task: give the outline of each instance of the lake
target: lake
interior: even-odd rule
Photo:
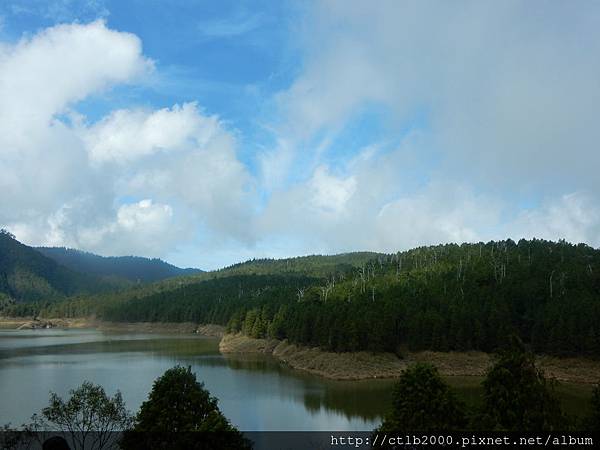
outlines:
[[[48,404],[49,391],[53,391],[64,397],[85,380],[102,385],[110,396],[120,389],[130,411],[136,412],[150,391],[154,380],[175,364],[191,366],[197,377],[219,401],[220,409],[242,431],[320,431],[336,430],[368,431],[376,427],[389,407],[392,380],[333,381],[287,368],[268,355],[221,355],[218,350],[218,340],[195,335],[123,333],[76,329],[48,329],[44,330],[0,330],[0,426],[9,422],[18,427]],[[579,416],[587,414],[592,385],[560,383],[556,389],[566,412]],[[461,399],[472,406],[480,405],[482,398],[481,377],[444,377]]]
[[[221,355],[218,351],[218,340],[194,335],[118,333],[76,329],[0,331],[0,425],[7,423],[18,426],[27,421],[31,415],[47,405],[50,390],[66,397],[69,390],[77,387],[85,380],[102,385],[110,396],[120,389],[129,409],[135,413],[150,391],[154,380],[175,364],[189,365],[212,395],[218,397],[221,410],[239,429],[246,431],[281,430],[371,430],[377,426],[388,407],[391,380],[345,381],[328,380],[284,367],[268,355]]]

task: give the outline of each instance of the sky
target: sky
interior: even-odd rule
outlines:
[[[158,257],[180,266],[213,269],[252,258],[341,253],[362,250],[392,252],[430,244],[528,238],[561,239],[600,247],[600,2],[530,1],[324,1],[86,0],[0,1],[0,225],[28,245],[65,246],[101,254]]]

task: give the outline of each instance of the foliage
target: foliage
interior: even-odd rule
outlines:
[[[112,398],[108,397],[103,388],[86,381],[79,388],[70,391],[70,398],[65,401],[55,393],[50,394],[49,405],[43,409],[40,416],[36,415],[32,416],[32,424],[27,428],[31,431],[60,431],[68,434],[76,447],[82,449],[86,448],[96,449],[111,448],[115,443],[115,432],[128,429],[132,423],[132,418],[126,408],[120,392],[116,393]]]
[[[466,422],[464,408],[441,378],[436,368],[427,364],[418,363],[406,369],[393,389],[392,398],[392,411],[379,428],[379,432],[408,431],[418,431],[422,432],[437,431],[448,431],[464,429]]]
[[[22,448],[25,440],[23,433],[18,431],[14,430],[9,423],[4,425],[0,426],[0,449],[5,450],[14,450]],[[5,230],[0,229],[0,234]]]
[[[559,402],[554,393],[553,387],[545,378],[542,371],[536,367],[533,354],[525,350],[521,341],[516,337],[511,339],[510,345],[500,353],[497,361],[489,370],[483,383],[485,402],[483,420],[484,428],[514,431],[541,431],[564,430],[566,419],[561,410]]]
[[[595,357],[600,356],[600,251],[585,245],[533,239],[456,245],[452,244],[418,248],[394,254],[357,253],[332,256],[312,256],[279,260],[253,260],[218,271],[171,279],[125,291],[93,296],[78,296],[65,301],[5,306],[3,313],[11,315],[35,314],[66,317],[93,315],[110,321],[147,321],[215,323],[225,325],[232,332],[241,331],[253,337],[273,337],[337,352],[365,350],[396,352],[400,347],[412,350],[458,351],[473,350],[493,352],[505,345],[508,335],[515,334],[536,352],[561,356],[577,355]]]
[[[218,448],[250,448],[249,444],[221,413],[218,407],[218,400],[205,389],[203,383],[198,382],[190,367],[177,366],[168,370],[155,381],[148,398],[141,406],[136,418],[132,433],[125,438],[123,447],[128,449],[137,448],[192,448],[204,438],[203,449],[207,435]],[[193,434],[200,432],[204,435]]]
[[[133,256],[105,257],[78,250],[59,247],[38,247],[36,250],[71,270],[103,277],[113,277],[134,282],[152,282],[171,277],[196,274],[202,271],[195,269],[182,269],[155,258],[153,259]]]
[[[587,421],[587,427],[589,431],[600,432],[600,381],[595,387],[592,394],[591,404],[592,408],[591,414]]]
[[[76,294],[104,292],[110,292],[123,287],[123,283],[105,279],[72,271],[39,253],[34,249],[20,243],[9,232],[0,232],[0,293],[17,301],[56,300]],[[4,309],[8,309],[8,314],[13,305],[4,305]]]

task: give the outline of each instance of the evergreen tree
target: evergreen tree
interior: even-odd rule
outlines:
[[[428,364],[418,363],[405,370],[399,381],[394,387],[392,395],[392,410],[380,427],[378,431],[423,431],[421,432],[459,430],[464,428],[466,424],[463,404],[458,401],[448,386],[441,378],[436,368]]]
[[[526,350],[522,342],[516,337],[511,337],[510,343],[500,354],[495,364],[489,370],[483,383],[485,410],[481,419],[481,424],[484,428],[514,431],[540,431],[564,429],[566,425],[566,419],[561,410],[559,402],[554,394],[553,387],[545,378],[543,372],[536,367],[534,355]]]
[[[184,448],[223,448],[242,449],[251,448],[249,442],[241,434],[225,417],[218,408],[218,400],[205,389],[203,383],[198,382],[190,367],[177,366],[168,370],[156,380],[147,400],[142,404],[136,417],[133,429],[125,438],[122,447],[128,449],[155,448],[165,449]]]
[[[591,414],[587,421],[587,427],[589,431],[600,432],[600,381],[595,387],[593,391],[591,400],[592,408]]]

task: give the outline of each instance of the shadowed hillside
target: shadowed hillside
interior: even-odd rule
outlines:
[[[124,281],[98,277],[73,271],[59,264],[54,260],[43,255],[34,249],[18,242],[10,233],[4,230],[0,230],[0,297],[3,303],[18,301],[52,300],[79,294],[90,294],[111,291],[125,287],[128,283]]]
[[[94,275],[118,277],[134,282],[153,282],[172,277],[190,275],[201,273],[201,270],[190,268],[182,269],[158,259],[152,259],[134,256],[105,257],[74,249],[69,249],[61,247],[38,247],[36,250],[64,266],[75,271]]]

